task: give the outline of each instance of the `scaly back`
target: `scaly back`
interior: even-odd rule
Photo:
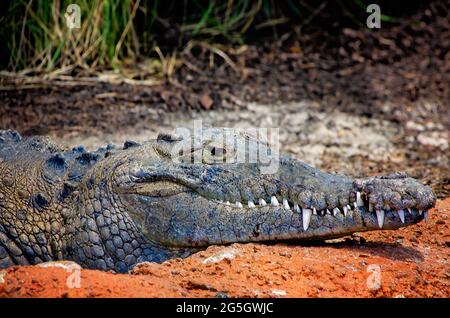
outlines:
[[[15,264],[34,264],[49,260],[62,259],[73,232],[73,228],[77,225],[78,219],[73,208],[73,202],[76,198],[78,183],[86,172],[90,168],[109,151],[111,147],[99,149],[95,152],[87,152],[82,146],[71,149],[55,144],[45,137],[38,137],[22,138],[16,131],[0,131],[0,268]]]

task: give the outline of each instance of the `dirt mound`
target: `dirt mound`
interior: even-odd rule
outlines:
[[[305,245],[287,243],[270,245],[262,244],[234,244],[230,246],[213,246],[186,259],[174,259],[161,264],[149,263],[140,264],[129,274],[117,274],[92,270],[80,270],[76,264],[69,262],[50,263],[45,266],[18,266],[0,272],[0,297],[450,297],[449,247],[450,243],[450,198],[438,202],[437,207],[430,212],[429,222],[395,231],[368,232],[343,239]]]

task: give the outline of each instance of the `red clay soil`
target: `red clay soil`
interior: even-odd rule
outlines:
[[[161,264],[145,263],[138,266],[129,274],[117,274],[92,270],[71,271],[60,267],[68,265],[55,264],[46,268],[35,266],[17,266],[0,272],[0,297],[227,297],[450,297],[450,266],[449,262],[450,232],[450,197],[437,203],[437,207],[430,212],[429,222],[394,231],[382,231],[365,233],[339,240],[310,245],[287,243],[271,245],[261,244],[234,244],[230,246],[213,246],[186,259],[174,259]],[[80,272],[79,288],[68,288],[74,285],[74,276]]]

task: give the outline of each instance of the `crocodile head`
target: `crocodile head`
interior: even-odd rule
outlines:
[[[53,144],[45,138],[22,138],[17,133],[0,131],[0,269],[15,264],[34,264],[48,260],[70,259],[90,268],[109,269],[125,272],[137,263],[145,261],[163,261],[170,258],[187,256],[210,244],[295,239],[329,239],[361,231],[384,229],[395,229],[416,223],[427,217],[427,210],[435,205],[435,197],[430,188],[400,173],[385,176],[356,179],[350,177],[322,172],[296,159],[279,154],[276,147],[245,132],[217,129],[206,129],[196,133],[189,132],[179,135],[162,135],[141,145],[128,141],[121,150],[109,146],[90,153],[80,146],[71,150]]]
[[[188,248],[235,242],[299,239],[323,239],[334,238],[358,232],[382,229],[392,230],[417,223],[427,217],[427,210],[434,206],[436,198],[431,189],[412,178],[400,173],[385,176],[355,179],[347,176],[325,173],[289,156],[281,155],[266,142],[241,132],[212,129],[207,136],[160,134],[157,139],[136,147],[131,147],[106,159],[102,166],[106,167],[110,182],[108,191],[116,197],[116,206],[131,218],[139,231],[149,240],[160,246],[171,248]],[[255,154],[265,154],[265,160],[260,156],[255,160]]]

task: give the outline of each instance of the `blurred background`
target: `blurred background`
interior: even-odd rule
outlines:
[[[280,127],[282,149],[319,168],[357,176],[378,174],[396,170],[405,171],[432,186],[440,198],[450,194],[450,94],[450,36],[449,1],[380,1],[358,0],[322,1],[302,0],[223,0],[127,0],[67,1],[19,0],[3,3],[0,21],[0,129],[14,129],[25,135],[48,135],[69,145],[83,144],[89,148],[95,148],[108,142],[119,143],[127,139],[144,140],[155,136],[158,131],[188,125],[193,119],[202,119],[204,124],[225,127]],[[369,28],[367,6],[372,3],[378,4],[380,9],[380,28]],[[68,28],[66,17],[70,4],[80,7],[80,27]]]

